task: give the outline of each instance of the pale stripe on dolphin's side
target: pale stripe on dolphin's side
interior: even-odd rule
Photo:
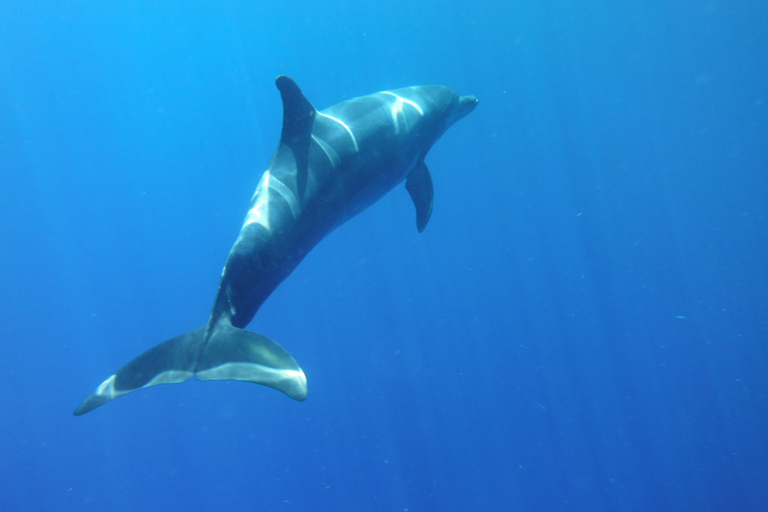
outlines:
[[[346,131],[349,135],[351,139],[354,146],[355,152],[359,152],[359,147],[356,138],[351,129],[346,123],[339,119],[330,115],[321,112],[318,114],[341,125]]]

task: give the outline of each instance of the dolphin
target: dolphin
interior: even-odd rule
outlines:
[[[282,75],[275,80],[283,102],[283,123],[279,145],[260,179],[238,237],[227,258],[210,318],[204,326],[166,341],[146,351],[105,380],[73,411],[77,417],[129,392],[159,384],[184,382],[194,376],[201,380],[235,379],[270,386],[301,402],[307,398],[307,378],[292,356],[281,346],[265,336],[245,330],[265,300],[325,236],[384,196],[403,180],[415,206],[417,230],[422,233],[430,218],[433,205],[433,184],[424,160],[433,145],[449,127],[472,111],[479,101],[473,96],[460,96],[448,87],[436,85],[408,87],[355,98],[318,112],[291,78]]]

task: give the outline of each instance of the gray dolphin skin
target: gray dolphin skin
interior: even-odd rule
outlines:
[[[403,180],[416,207],[417,231],[423,231],[432,213],[433,184],[424,159],[431,147],[451,125],[471,112],[479,101],[473,96],[460,96],[450,88],[436,85],[410,87],[358,97],[317,112],[292,79],[282,75],[275,80],[283,100],[283,123],[280,144],[260,179],[241,230],[226,261],[210,318],[204,326],[166,341],[140,355],[104,381],[73,413],[80,416],[126,393],[159,384],[184,382],[194,375],[201,380],[233,379],[267,385],[301,401],[307,398],[307,379],[301,368],[284,348],[262,335],[244,330],[273,290],[287,278],[308,253],[325,236],[378,200]]]

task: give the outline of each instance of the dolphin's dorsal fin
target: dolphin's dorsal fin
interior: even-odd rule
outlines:
[[[297,179],[298,197],[303,200],[307,182],[308,166],[308,160],[312,129],[316,113],[314,106],[309,102],[295,82],[289,76],[281,75],[276,80],[276,85],[281,94],[283,105],[283,123],[280,144],[286,146],[293,152],[297,166]]]
[[[407,178],[406,187],[411,197],[416,208],[417,218],[417,228],[419,233],[423,232],[431,216],[433,207],[433,183],[427,166],[423,162],[413,170]]]

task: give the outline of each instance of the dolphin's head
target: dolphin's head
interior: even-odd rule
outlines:
[[[438,136],[459,120],[467,115],[476,108],[478,101],[475,96],[460,96],[451,88],[440,85],[428,85],[424,86],[417,86],[394,90],[387,93],[405,99],[411,104],[418,108],[419,113],[423,116],[422,120],[438,132]]]
[[[435,141],[441,137],[451,126],[474,110],[478,104],[478,99],[474,96],[470,95],[466,96],[460,96],[452,89],[448,87],[435,85],[421,87],[422,100],[424,104],[429,106],[424,110],[432,120],[426,124],[431,125]]]
[[[448,87],[439,85],[430,85],[410,88],[412,94],[418,102],[425,106],[427,114],[433,116],[434,122],[442,122],[444,129],[448,128],[471,112],[476,108],[478,101],[476,97],[471,95],[467,96],[460,96],[452,89]]]
[[[472,95],[458,97],[457,101],[452,104],[452,108],[446,119],[446,128],[451,126],[458,121],[473,111],[478,106],[478,99]]]

